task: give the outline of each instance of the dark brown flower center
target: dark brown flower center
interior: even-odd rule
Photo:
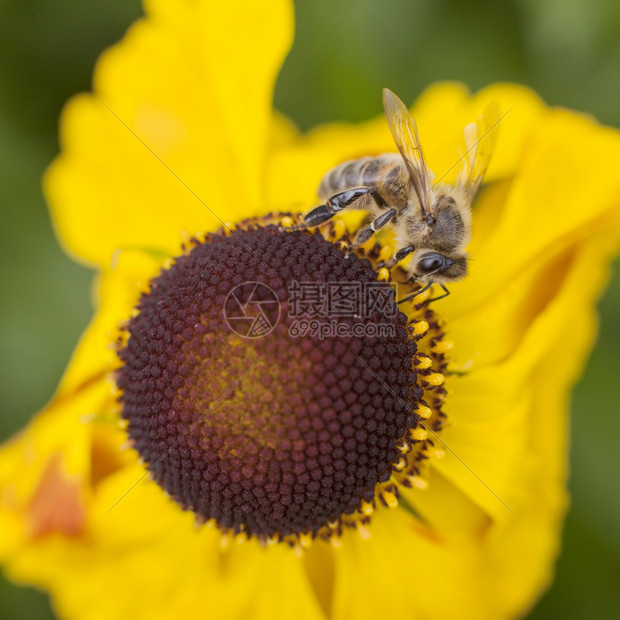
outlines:
[[[364,501],[372,504],[377,485],[389,481],[411,430],[417,426],[416,405],[424,396],[411,362],[417,350],[405,315],[398,311],[393,298],[377,291],[377,273],[368,261],[346,253],[316,233],[280,231],[275,225],[207,236],[151,282],[127,328],[128,339],[119,354],[123,363],[117,374],[123,416],[128,422],[128,433],[154,479],[181,505],[222,528],[263,538],[312,535],[360,509]],[[299,290],[306,291],[305,307],[299,308]]]

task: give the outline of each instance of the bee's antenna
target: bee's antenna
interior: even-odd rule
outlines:
[[[397,305],[410,301],[430,288],[434,283],[432,282],[422,288],[409,295],[401,300],[397,301]],[[440,285],[444,292],[444,294],[434,298],[426,301],[426,304],[442,299],[448,296],[450,293],[446,286],[440,283]]]
[[[450,293],[450,292],[444,284],[440,284],[441,288],[444,290],[444,294],[429,300],[428,301],[427,303],[430,303],[446,297],[451,294]]]

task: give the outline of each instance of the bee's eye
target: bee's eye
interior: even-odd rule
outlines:
[[[435,272],[441,269],[449,261],[444,256],[436,253],[432,253],[427,255],[418,262],[418,268],[423,274],[427,274]]]

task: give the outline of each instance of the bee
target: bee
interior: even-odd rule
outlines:
[[[318,226],[344,210],[363,210],[368,212],[371,222],[357,232],[354,247],[362,245],[377,232],[390,224],[395,233],[397,251],[385,265],[390,268],[411,254],[411,259],[406,268],[409,282],[416,282],[424,287],[398,303],[409,300],[434,285],[439,284],[445,293],[434,300],[448,296],[447,283],[463,278],[467,272],[467,246],[471,237],[471,205],[484,177],[493,151],[499,115],[496,103],[489,105],[477,122],[466,125],[464,132],[466,150],[459,160],[455,185],[433,183],[434,175],[426,165],[416,125],[403,102],[390,89],[383,89],[383,102],[386,118],[399,153],[388,153],[373,157],[364,157],[342,163],[325,174],[318,189],[318,196],[324,202],[305,215],[303,227]]]

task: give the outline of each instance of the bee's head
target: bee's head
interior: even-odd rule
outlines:
[[[433,251],[428,251],[419,254],[414,260],[411,273],[412,279],[425,284],[431,282],[435,282],[440,284],[460,279],[467,274],[467,256],[463,254],[447,256]]]

